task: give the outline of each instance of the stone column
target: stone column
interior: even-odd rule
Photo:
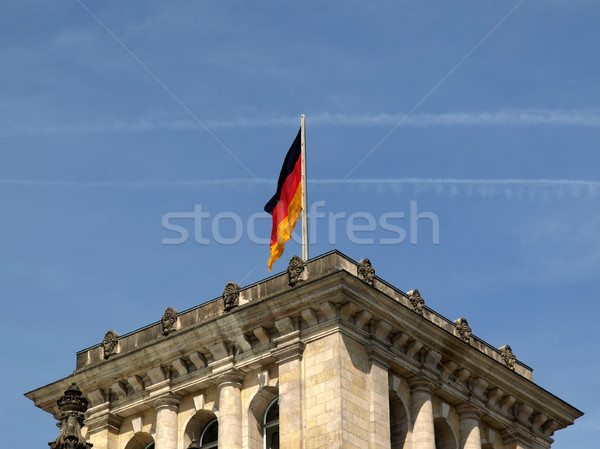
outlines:
[[[166,395],[158,398],[154,402],[156,413],[155,436],[155,449],[177,449],[178,421],[177,419],[178,415],[179,397],[174,394],[170,393]]]
[[[368,352],[369,364],[369,400],[371,435],[371,439],[370,444],[372,449],[390,449],[391,445],[390,426],[389,391],[389,367],[386,360],[376,351],[372,350]]]
[[[243,373],[237,370],[233,370],[219,377],[219,405],[218,420],[219,424],[218,429],[218,445],[219,449],[241,449],[242,445],[242,415],[241,392]]]
[[[303,437],[303,425],[302,414],[303,394],[301,360],[304,348],[304,344],[298,342],[277,353],[278,361],[279,382],[280,446],[281,449],[301,449]]]
[[[280,333],[279,337],[273,340],[277,347],[273,354],[277,359],[279,387],[279,421],[280,449],[300,449],[306,447],[304,430],[303,412],[305,403],[302,359],[305,347],[304,343],[300,340],[299,323],[287,317],[276,320],[275,325]],[[315,313],[309,309],[303,313],[304,318],[318,322]]]
[[[464,403],[457,406],[457,410],[459,415],[460,429],[460,449],[481,449],[481,437],[479,425],[481,416],[481,409],[475,405],[470,403]]]
[[[412,402],[413,421],[412,442],[412,449],[436,449],[432,400],[432,394],[434,385],[425,377],[416,377],[410,382]]]

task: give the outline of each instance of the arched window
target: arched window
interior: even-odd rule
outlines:
[[[245,415],[243,424],[247,432],[247,449],[253,449],[278,448],[277,440],[273,446],[270,441],[268,445],[265,436],[265,423],[274,424],[278,421],[278,391],[276,387],[266,386],[259,389],[251,399],[248,407],[248,411]],[[278,429],[277,425],[274,429]]]
[[[204,449],[213,448],[218,448],[218,421],[215,419],[207,424],[202,433],[200,439],[200,447]]]
[[[279,449],[279,401],[277,397],[268,406],[263,419],[263,433],[264,449]]]
[[[154,440],[150,434],[143,432],[139,432],[132,437],[129,441],[125,447],[125,449],[154,449],[155,444]]]
[[[217,441],[218,437],[218,423],[215,415],[212,411],[206,410],[199,410],[196,414],[191,417],[186,425],[183,437],[183,447],[186,448],[198,449],[201,447],[217,447],[217,445],[212,443]]]

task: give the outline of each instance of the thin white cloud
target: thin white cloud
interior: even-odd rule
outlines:
[[[574,126],[594,128],[600,127],[600,108],[583,110],[518,109],[498,111],[452,112],[437,114],[422,113],[413,115],[404,121],[403,126],[418,127],[453,126]],[[30,124],[14,122],[6,122],[0,126],[0,136],[66,134],[96,132],[139,132],[157,130],[201,130],[194,121],[179,117],[163,117],[144,117],[130,120],[115,118],[108,118],[92,123],[64,124]],[[404,118],[404,114],[369,114],[357,115],[341,113],[318,112],[307,114],[307,120],[311,125],[322,126],[358,126],[365,127],[394,126]],[[297,125],[299,120],[297,116],[267,115],[255,115],[246,117],[232,118],[202,118],[203,123],[210,129],[243,128],[261,128]]]
[[[415,194],[428,193],[452,197],[460,195],[475,196],[483,198],[502,197],[509,200],[547,200],[553,198],[591,199],[600,197],[600,181],[588,180],[544,179],[475,179],[453,178],[390,178],[386,179],[354,178],[344,180],[340,178],[324,179],[309,179],[310,190],[328,186],[335,188],[350,188],[362,190],[375,190],[376,192],[400,194],[408,188]],[[184,188],[206,186],[245,186],[258,185],[276,186],[276,179],[262,178],[258,179],[246,178],[233,178],[229,179],[199,179],[172,181],[57,181],[0,179],[0,186],[66,187],[99,188],[152,188],[156,187],[173,188]]]
[[[579,110],[516,109],[514,110],[466,112],[453,112],[438,114],[430,114],[426,113],[414,114],[405,121],[402,125],[417,127],[442,126],[534,126],[546,125],[600,127],[600,109]],[[354,115],[321,113],[311,117],[311,122],[333,125],[372,126],[392,126],[403,120],[404,114],[393,115],[389,114],[363,115]]]
[[[0,185],[26,186],[39,187],[73,187],[106,188],[142,188],[165,187],[174,187],[172,188],[218,185],[242,185],[253,184],[276,183],[274,179],[270,180],[264,179],[257,180],[250,178],[232,178],[230,179],[224,179],[208,180],[204,179],[173,181],[75,181],[65,181],[59,180],[55,181],[37,180],[0,179]]]
[[[477,196],[482,198],[503,197],[509,200],[531,200],[538,199],[547,200],[553,198],[595,198],[600,196],[600,181],[586,180],[542,179],[475,179],[453,178],[402,178],[380,179],[350,178],[345,180],[339,179],[312,179],[308,181],[312,184],[345,184],[366,190],[374,188],[378,191],[400,193],[409,186],[415,194],[424,193],[431,193],[452,197],[460,195]]]

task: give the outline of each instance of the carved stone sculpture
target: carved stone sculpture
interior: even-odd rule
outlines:
[[[421,296],[418,290],[416,289],[415,289],[408,292],[408,297],[413,309],[417,314],[422,315],[423,315],[423,311],[425,303],[424,299]]]
[[[178,311],[171,307],[168,307],[165,311],[162,317],[161,322],[162,322],[163,334],[165,337],[176,330],[176,326]]]
[[[288,284],[293,287],[298,281],[305,267],[304,262],[299,256],[295,255],[290,259],[287,270],[288,278]]]
[[[238,306],[239,302],[240,286],[234,282],[229,282],[226,286],[223,293],[223,306],[225,311],[229,311],[233,308]]]
[[[375,271],[369,259],[365,258],[358,262],[358,277],[364,282],[370,285],[373,285],[373,281],[375,276]]]
[[[470,344],[471,332],[471,328],[468,324],[467,318],[461,317],[454,322],[461,339],[466,342]]]
[[[84,416],[90,402],[84,397],[74,382],[64,393],[64,394],[57,402],[58,407],[60,412],[58,425],[60,429],[60,436],[53,442],[48,443],[51,449],[90,449],[92,444],[86,442],[81,433],[81,429],[83,426]]]
[[[105,360],[117,353],[118,339],[119,335],[113,330],[108,330],[105,335],[101,345],[102,345],[103,349],[103,356]]]
[[[512,351],[510,346],[509,345],[505,345],[499,348],[500,351],[505,364],[509,369],[514,370],[515,370],[515,366],[516,358]]]

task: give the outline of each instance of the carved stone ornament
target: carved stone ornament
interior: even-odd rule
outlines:
[[[240,286],[234,282],[229,282],[226,286],[223,293],[223,306],[225,311],[229,311],[233,308],[238,306],[239,302]]]
[[[375,271],[369,259],[365,258],[358,262],[358,277],[364,282],[370,285],[373,285],[373,281],[375,276]]]
[[[505,364],[509,369],[514,370],[515,370],[515,366],[516,358],[512,351],[510,346],[509,345],[505,345],[499,348],[500,351]]]
[[[471,334],[472,332],[471,328],[468,323],[467,319],[463,317],[461,317],[454,322],[461,339],[466,342],[470,343]]]
[[[293,287],[299,280],[301,275],[304,270],[305,266],[304,262],[299,256],[295,255],[290,259],[287,270],[288,278],[288,284]]]
[[[103,356],[105,360],[109,358],[117,353],[118,339],[119,335],[114,330],[108,330],[105,335],[101,345],[102,345],[103,349]]]
[[[64,393],[64,394],[57,402],[58,407],[60,412],[58,425],[60,429],[60,436],[53,442],[48,443],[51,449],[90,449],[92,444],[86,442],[81,433],[81,429],[83,426],[84,416],[90,402],[84,397],[74,382]]]
[[[165,337],[176,330],[176,326],[178,311],[171,307],[168,307],[165,311],[162,317],[161,322],[162,322],[163,334]]]
[[[413,309],[417,314],[422,315],[423,315],[423,311],[425,303],[424,299],[421,296],[418,290],[416,289],[415,289],[408,292],[408,297]]]

